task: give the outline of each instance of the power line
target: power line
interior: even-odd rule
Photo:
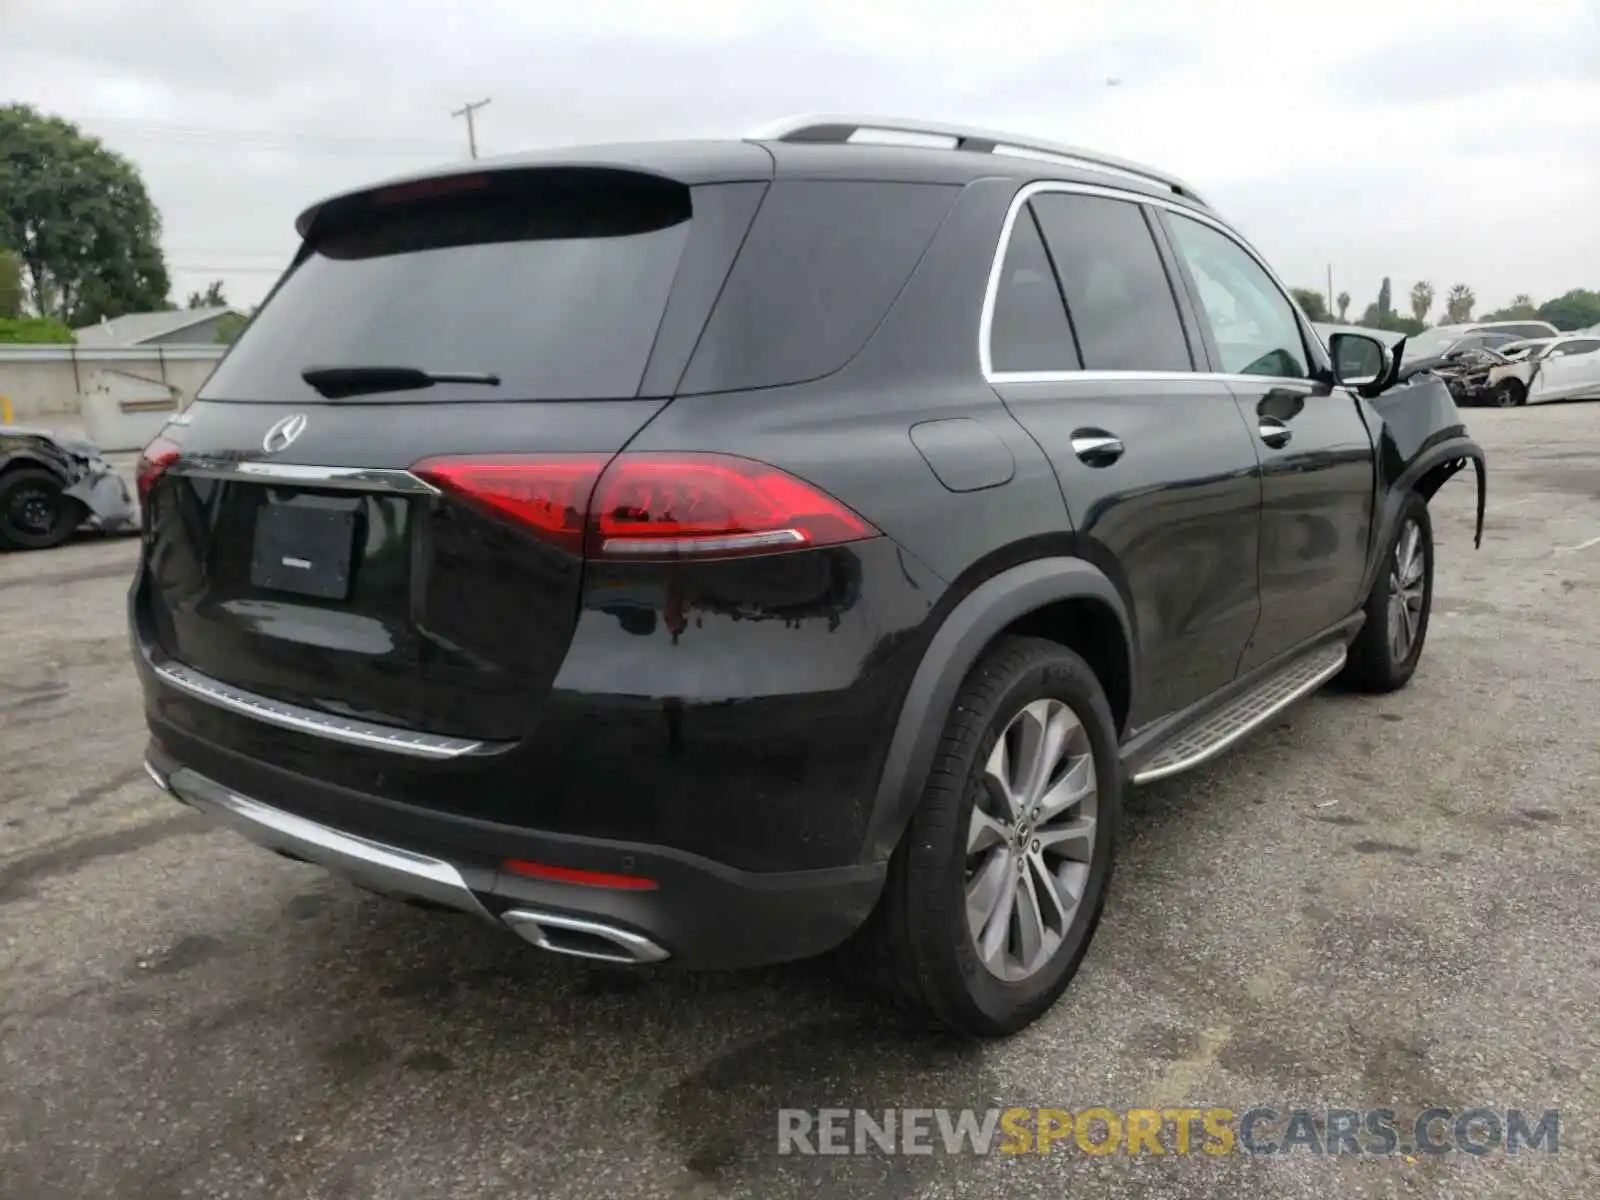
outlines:
[[[92,131],[103,128],[107,133],[130,139],[219,148],[255,149],[337,154],[357,153],[386,157],[448,157],[454,152],[454,143],[434,139],[377,135],[322,134],[291,130],[266,130],[218,126],[201,126],[110,117],[78,117],[77,122]]]

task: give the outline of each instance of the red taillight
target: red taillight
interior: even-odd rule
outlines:
[[[563,867],[524,860],[506,860],[502,865],[510,872],[527,877],[591,886],[625,890],[655,890],[658,884],[649,878]]]
[[[766,464],[726,455],[690,453],[622,453],[608,464],[602,455],[545,455],[437,458],[416,465],[413,472],[444,490],[467,496],[533,528],[538,534],[572,552],[613,559],[641,560],[725,556],[827,546],[877,536],[877,531],[858,515],[810,485]]]
[[[431,459],[415,465],[413,473],[447,492],[463,495],[533,529],[539,536],[577,555],[582,553],[585,523],[590,497],[607,455],[512,455],[489,458],[457,457]]]
[[[162,435],[157,435],[142,451],[135,470],[136,486],[141,504],[146,503],[151,489],[161,476],[180,455],[180,448],[177,443]]]

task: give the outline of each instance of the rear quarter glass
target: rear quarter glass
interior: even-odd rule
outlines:
[[[896,182],[787,179],[774,182],[762,204],[678,390],[690,394],[777,387],[818,379],[840,370],[863,348],[906,284],[962,189],[958,185]]]

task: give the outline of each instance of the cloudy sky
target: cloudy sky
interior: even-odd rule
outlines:
[[[0,101],[21,100],[72,119],[139,164],[163,216],[176,299],[218,277],[235,304],[258,301],[294,247],[294,213],[327,192],[466,155],[465,123],[449,114],[465,102],[493,97],[479,115],[480,151],[490,154],[590,141],[738,134],[782,114],[858,110],[1008,128],[1150,161],[1184,176],[1235,222],[1294,284],[1348,290],[1357,315],[1392,275],[1397,304],[1414,280],[1471,284],[1484,311],[1526,291],[1541,299],[1574,287],[1600,287],[1600,0],[1365,2],[1138,0],[850,0],[598,0],[590,6],[524,0],[323,0],[0,0]]]

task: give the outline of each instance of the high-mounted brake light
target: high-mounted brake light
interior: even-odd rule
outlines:
[[[147,503],[150,492],[163,473],[177,460],[181,450],[177,443],[159,433],[142,451],[135,469],[136,488],[141,504]]]
[[[598,558],[643,561],[692,557],[723,557],[835,545],[877,536],[877,530],[855,513],[812,486],[769,465],[719,453],[621,453],[607,464],[603,455],[452,456],[427,460],[412,467],[415,475],[513,519],[566,550]]]

